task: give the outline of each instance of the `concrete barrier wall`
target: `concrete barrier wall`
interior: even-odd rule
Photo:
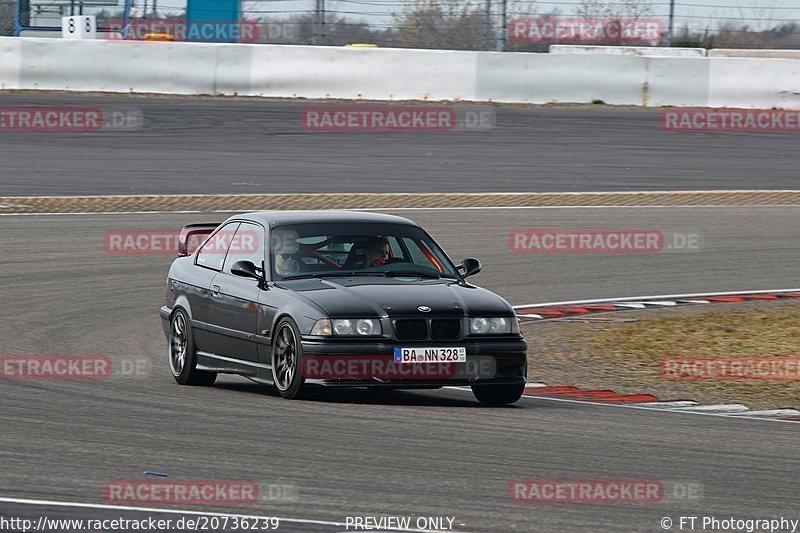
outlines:
[[[607,46],[575,45],[551,45],[549,48],[549,53],[554,54],[597,54],[620,55],[630,55],[654,57],[706,57],[706,49],[702,48],[653,47],[643,46]]]
[[[715,107],[736,107],[800,109],[800,60],[794,59],[754,58],[721,58],[710,59],[709,86],[709,105]]]
[[[708,51],[708,57],[738,57],[742,58],[746,57],[753,58],[789,58],[800,59],[800,50],[787,50],[765,49],[712,49]]]
[[[21,70],[20,63],[22,55],[21,50],[22,41],[20,39],[8,38],[0,38],[0,90],[19,89],[20,85],[19,77]]]
[[[584,55],[568,56],[545,54],[478,53],[477,62],[476,96],[481,101],[544,103],[555,102],[590,102],[600,99],[609,104],[642,104],[642,89],[645,79],[645,68],[646,58],[627,56]]]
[[[800,59],[705,57],[656,57],[636,55],[510,53],[196,43],[79,41],[33,38],[0,38],[0,89],[26,89],[185,94],[209,94],[284,97],[383,100],[488,101],[515,103],[588,103],[599,100],[609,104],[659,106],[698,106],[800,109]]]
[[[298,46],[279,46],[253,45],[249,94],[257,96],[358,99],[380,100],[475,100],[476,60],[477,52]]]

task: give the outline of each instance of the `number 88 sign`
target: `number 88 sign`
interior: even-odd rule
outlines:
[[[67,39],[96,39],[96,17],[93,15],[77,15],[75,16],[62,17],[62,38]]]

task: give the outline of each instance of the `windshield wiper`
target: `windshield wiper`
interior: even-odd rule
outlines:
[[[434,273],[428,272],[424,272],[409,270],[388,270],[383,272],[384,275],[388,277],[402,276],[415,277],[424,277],[429,278],[438,279],[442,277],[442,275]]]
[[[372,276],[381,275],[381,272],[371,272],[349,271],[347,272],[328,272],[316,273],[298,274],[283,276],[281,280],[313,279],[311,278],[341,277],[364,276]]]

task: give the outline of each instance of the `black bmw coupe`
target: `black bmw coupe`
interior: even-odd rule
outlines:
[[[165,305],[159,310],[169,345],[169,364],[176,382],[187,385],[212,385],[218,373],[232,373],[275,386],[283,398],[300,398],[310,385],[412,389],[431,389],[446,386],[470,386],[477,400],[490,406],[517,402],[524,390],[527,365],[525,344],[512,306],[496,294],[466,282],[466,278],[480,271],[480,261],[468,257],[456,267],[429,234],[409,219],[384,214],[342,211],[265,211],[233,216],[221,224],[193,224],[182,228],[178,243],[179,255],[169,270]]]

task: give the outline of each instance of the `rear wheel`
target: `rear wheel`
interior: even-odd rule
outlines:
[[[273,379],[275,386],[282,397],[289,399],[296,399],[301,397],[304,391],[304,379],[301,372],[302,352],[302,347],[296,325],[290,318],[283,318],[277,326],[274,339],[271,362]]]
[[[497,406],[511,404],[519,400],[524,391],[525,385],[523,382],[522,384],[504,385],[472,385],[471,388],[476,399],[482,404],[492,406]]]
[[[210,372],[204,372],[196,369],[196,351],[192,336],[191,326],[187,314],[182,309],[178,309],[172,316],[170,330],[169,362],[173,377],[179,384],[209,386],[215,382],[217,374]]]

